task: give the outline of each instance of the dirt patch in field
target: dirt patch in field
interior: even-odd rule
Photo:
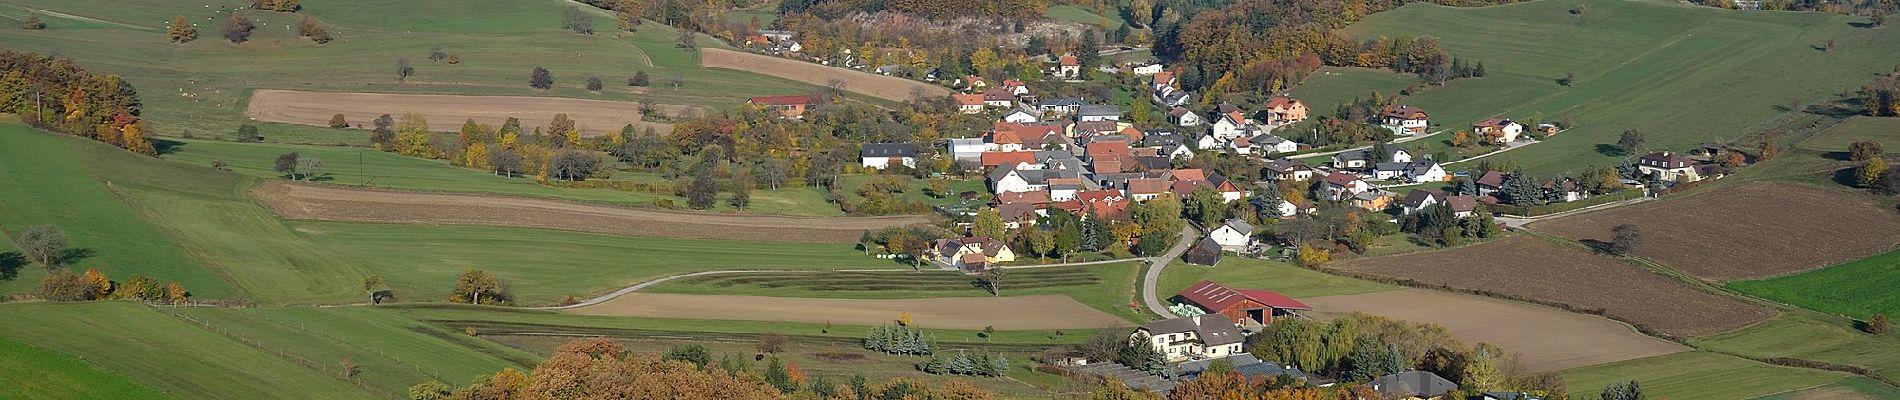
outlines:
[[[633,124],[639,131],[651,127],[658,133],[670,133],[672,124],[641,121],[638,103],[628,102],[546,97],[434,95],[321,92],[260,89],[253,91],[246,113],[256,120],[326,127],[334,114],[342,113],[353,126],[368,129],[376,117],[387,113],[398,119],[406,113],[418,113],[428,120],[432,131],[457,132],[468,119],[498,127],[509,117],[519,118],[524,132],[532,132],[536,127],[545,128],[557,113],[567,113],[586,137],[617,133],[627,124]],[[657,111],[667,115],[674,115],[690,106],[655,105]]]
[[[1581,309],[1600,309],[1607,315],[1665,334],[1687,337],[1724,332],[1775,316],[1772,310],[1692,288],[1672,279],[1609,257],[1600,256],[1535,238],[1513,237],[1455,249],[1395,256],[1351,260],[1338,265],[1344,270],[1466,289],[1474,289],[1568,305]],[[1501,330],[1514,323],[1499,321]]]
[[[700,50],[702,65],[706,67],[732,69],[762,74],[826,87],[833,79],[845,82],[845,90],[894,101],[902,102],[911,99],[914,90],[921,90],[925,96],[948,96],[951,92],[946,88],[912,80],[869,73],[850,69],[827,66],[789,59],[740,51],[707,48]]]
[[[1581,241],[1609,242],[1612,228],[1623,223],[1636,224],[1642,235],[1636,254],[1705,280],[1722,281],[1779,276],[1816,269],[1889,251],[1900,243],[1900,214],[1873,205],[1856,196],[1831,189],[1791,183],[1756,183],[1678,198],[1534,223],[1531,229]]]
[[[1686,346],[1640,334],[1627,325],[1613,320],[1524,303],[1484,297],[1421,289],[1407,289],[1361,294],[1329,296],[1301,299],[1314,308],[1313,315],[1324,318],[1331,318],[1354,312],[1360,312],[1392,318],[1444,326],[1454,336],[1468,343],[1485,342],[1520,355],[1525,368],[1533,372],[1553,371],[1672,353],[1689,350]]]
[[[1007,297],[972,297],[905,299],[826,299],[744,296],[631,293],[600,304],[576,308],[567,312],[578,314],[669,318],[827,323],[850,325],[879,325],[891,323],[902,313],[910,313],[914,325],[927,328],[977,330],[990,326],[1000,330],[1095,329],[1129,325],[1126,321],[1061,295],[1046,295]]]
[[[931,222],[924,216],[859,217],[805,217],[677,212],[619,207],[572,202],[485,195],[388,191],[272,181],[262,184],[251,190],[253,195],[283,217],[292,219],[423,224],[500,226],[568,230],[623,235],[793,242],[851,243],[859,239],[863,231]]]

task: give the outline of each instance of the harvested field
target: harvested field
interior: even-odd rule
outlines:
[[[640,209],[548,200],[465,194],[407,192],[302,184],[274,181],[258,185],[251,193],[281,216],[292,219],[420,224],[499,226],[568,230],[622,235],[795,242],[849,243],[857,241],[863,231],[930,222],[925,216],[854,217],[806,217],[678,212]]]
[[[1602,309],[1606,315],[1633,323],[1659,333],[1687,337],[1724,332],[1772,317],[1775,313],[1770,309],[1695,289],[1669,278],[1614,259],[1595,255],[1535,238],[1514,237],[1450,250],[1354,260],[1341,263],[1338,269],[1466,289],[1474,289],[1570,305],[1580,309]]]
[[[906,101],[910,99],[914,90],[921,90],[925,96],[948,96],[951,92],[946,88],[912,80],[875,74],[844,68],[827,66],[789,59],[740,51],[706,48],[700,50],[702,63],[704,67],[732,69],[756,73],[823,86],[828,86],[832,80],[845,81],[845,90],[893,101]]]
[[[603,303],[571,309],[570,313],[592,315],[818,323],[834,323],[844,325],[880,325],[890,323],[902,313],[910,313],[916,326],[928,328],[978,330],[990,327],[1000,330],[1093,329],[1128,325],[1126,321],[1061,295],[900,299],[823,299],[749,296],[631,293]]]
[[[1301,300],[1315,308],[1314,315],[1324,318],[1330,318],[1354,312],[1360,312],[1416,322],[1437,324],[1446,327],[1452,335],[1466,342],[1486,342],[1520,355],[1525,367],[1531,372],[1545,372],[1673,353],[1690,350],[1686,346],[1640,334],[1626,324],[1600,317],[1580,314],[1536,305],[1492,298],[1421,289],[1404,289],[1381,292],[1308,298]]]
[[[246,114],[256,120],[326,127],[334,114],[342,113],[350,123],[367,128],[376,117],[386,113],[398,118],[406,113],[418,113],[428,120],[432,131],[451,132],[459,130],[466,120],[472,118],[479,123],[500,126],[509,116],[520,119],[524,132],[546,127],[557,113],[567,113],[586,137],[618,133],[624,125],[632,124],[638,129],[652,128],[659,133],[670,133],[672,124],[641,121],[638,103],[628,102],[547,97],[435,95],[320,92],[260,89],[252,93]],[[674,115],[688,106],[656,105],[658,111],[667,115]]]
[[[1790,183],[1756,183],[1697,194],[1686,197],[1533,223],[1531,229],[1581,241],[1609,242],[1612,228],[1626,223],[1638,225],[1643,239],[1636,254],[1705,280],[1724,281],[1786,275],[1820,268],[1885,252],[1900,242],[1900,215],[1846,193],[1826,188]]]

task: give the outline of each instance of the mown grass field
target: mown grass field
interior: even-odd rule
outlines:
[[[1428,110],[1437,128],[1468,129],[1471,123],[1491,116],[1550,122],[1570,119],[1575,128],[1543,143],[1497,156],[1495,162],[1513,160],[1533,174],[1546,175],[1592,165],[1612,165],[1619,156],[1598,145],[1613,145],[1624,128],[1645,132],[1647,149],[1683,149],[1700,143],[1738,137],[1796,104],[1812,104],[1863,84],[1876,72],[1889,70],[1900,61],[1900,34],[1891,29],[1867,29],[1849,25],[1865,18],[1808,13],[1738,11],[1643,1],[1586,0],[1582,1],[1541,1],[1480,8],[1460,8],[1415,4],[1370,16],[1346,29],[1357,38],[1433,35],[1452,55],[1486,64],[1487,77],[1454,81],[1402,100]],[[1367,95],[1369,76],[1392,86],[1377,90],[1390,95],[1404,87],[1400,81],[1376,72],[1327,69],[1344,74],[1337,78],[1321,75],[1307,82],[1294,93],[1323,93],[1327,103],[1308,101],[1316,110],[1332,110],[1338,100]],[[1447,147],[1449,137],[1429,139],[1426,155]],[[1556,80],[1576,73],[1576,84],[1562,87]],[[1818,48],[1832,38],[1838,49],[1824,52]],[[1575,16],[1568,11],[1579,6],[1586,10]]]
[[[1900,357],[1892,356],[1900,353],[1900,335],[1872,336],[1857,330],[1847,320],[1808,313],[1789,312],[1779,317],[1735,331],[1692,339],[1689,344],[1716,351],[1727,352],[1758,358],[1789,357],[1865,367],[1887,376],[1900,375]]]
[[[1811,150],[1831,152],[1846,152],[1852,143],[1871,140],[1882,144],[1884,149],[1900,149],[1900,118],[1884,117],[1862,117],[1851,118],[1822,132],[1815,137],[1800,143],[1799,147]]]
[[[459,385],[508,367],[526,371],[539,361],[539,356],[467,336],[463,333],[421,323],[386,310],[366,307],[320,308],[257,308],[249,309],[195,308],[178,311],[240,336],[332,368],[346,358],[363,368],[358,378],[368,385],[396,396],[403,396],[410,385],[433,380]]]
[[[1679,400],[1713,400],[1746,399],[1826,385],[1846,379],[1852,375],[1834,372],[1777,366],[1705,351],[1693,351],[1565,370],[1558,373],[1565,379],[1571,398],[1596,398],[1603,388],[1613,383],[1637,381],[1644,395],[1650,398],[1665,398]]]
[[[124,376],[137,383],[159,390],[191,398],[298,399],[373,399],[373,394],[323,371],[306,367],[190,324],[182,320],[137,303],[109,302],[81,304],[32,303],[0,305],[0,319],[8,320],[8,328],[0,331],[0,337],[85,359],[107,372]],[[323,360],[324,366],[334,366],[334,360]]]
[[[1105,30],[1113,30],[1119,28],[1124,22],[1119,16],[1105,16],[1079,7],[1067,5],[1057,5],[1048,7],[1043,14],[1049,18],[1061,21],[1093,25]]]
[[[696,53],[675,47],[676,30],[648,21],[634,34],[615,34],[610,13],[566,1],[444,0],[389,2],[370,0],[343,0],[304,4],[297,14],[242,11],[259,22],[250,42],[234,46],[219,35],[220,11],[250,4],[244,0],[132,3],[101,0],[22,0],[0,5],[0,15],[22,19],[29,9],[41,9],[110,22],[87,22],[41,14],[50,26],[45,31],[0,30],[0,42],[10,49],[59,54],[89,68],[122,75],[139,88],[155,132],[166,135],[229,136],[244,119],[243,110],[252,88],[358,92],[553,96],[728,107],[756,95],[804,94],[816,89],[811,85],[745,72],[699,68]],[[261,125],[264,136],[317,143],[357,142],[362,133],[279,124]],[[581,35],[561,30],[561,14],[571,4],[593,14],[596,35]],[[305,15],[326,23],[336,41],[321,46],[295,36],[294,25]],[[177,14],[196,22],[201,38],[183,45],[169,44],[164,27]],[[555,73],[555,89],[544,92],[526,86],[530,70],[538,65]],[[429,61],[429,49],[439,47],[461,59],[457,65]],[[652,75],[652,87],[629,88],[626,80],[641,69]],[[394,72],[399,59],[409,59],[416,72],[402,83]],[[588,77],[601,77],[607,88],[599,93],[588,93],[583,86]],[[702,35],[700,46],[724,46]],[[686,81],[682,87],[666,86],[676,76]]]
[[[1177,261],[1164,270],[1157,288],[1159,297],[1165,299],[1202,280],[1210,280],[1232,288],[1258,289],[1271,290],[1292,297],[1299,298],[1366,293],[1397,289],[1401,287],[1328,274],[1281,262],[1229,256],[1213,267],[1192,265]]]
[[[1843,380],[1827,386],[1762,397],[1761,400],[1797,400],[1820,399],[1887,399],[1900,398],[1900,390],[1884,384],[1869,378],[1860,377]]]
[[[1900,285],[1900,270],[1894,266],[1900,262],[1900,252],[1890,252],[1858,260],[1795,275],[1759,280],[1731,282],[1725,285],[1729,288],[1765,298],[1806,308],[1863,319],[1882,313],[1892,316],[1900,316],[1900,293],[1891,289]]]
[[[539,310],[509,309],[481,306],[438,304],[403,304],[383,308],[390,309],[415,320],[456,329],[474,328],[478,335],[560,334],[593,336],[597,335],[621,338],[650,337],[676,337],[715,338],[725,340],[754,340],[761,334],[777,334],[799,337],[803,340],[826,340],[844,343],[855,343],[863,338],[869,327],[864,326],[785,322],[675,319],[581,315]],[[925,333],[934,334],[940,343],[952,343],[968,346],[994,346],[1041,349],[1051,344],[1073,344],[1085,341],[1092,330],[1000,330],[985,336],[974,330],[924,329]]]
[[[0,385],[7,388],[6,393],[0,393],[0,398],[35,399],[91,399],[106,398],[129,399],[172,399],[173,397],[132,381],[124,376],[103,371],[77,358],[0,337]]]
[[[775,273],[758,273],[714,275],[685,278],[654,286],[646,291],[660,293],[740,295],[817,298],[886,299],[991,296],[991,292],[978,282],[979,277],[941,270],[928,271]],[[1129,307],[1135,300],[1135,286],[1141,268],[1136,262],[1115,264],[1006,270],[1001,287],[1002,296],[1019,296],[1057,294],[1069,296],[1082,303],[1135,323],[1146,322],[1149,318],[1144,311]]]

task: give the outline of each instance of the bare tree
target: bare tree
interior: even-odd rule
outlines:
[[[412,76],[415,71],[407,59],[398,59],[396,62],[396,69],[395,71],[398,76],[399,82],[406,82],[406,78]]]

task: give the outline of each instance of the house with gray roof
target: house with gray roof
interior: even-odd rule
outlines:
[[[1387,399],[1441,399],[1448,393],[1457,389],[1458,385],[1449,381],[1430,372],[1422,371],[1408,371],[1381,377],[1371,382],[1372,388]]]
[[[1221,225],[1211,230],[1207,236],[1212,239],[1225,251],[1243,251],[1252,246],[1255,242],[1253,235],[1255,228],[1243,220],[1236,218],[1227,220]]]
[[[868,143],[861,146],[861,165],[867,168],[883,169],[892,165],[901,165],[911,168],[916,168],[915,158],[917,154],[917,149],[915,145],[907,143]]]
[[[1241,353],[1241,354],[1224,358],[1189,361],[1176,366],[1177,380],[1183,382],[1195,379],[1209,368],[1213,363],[1223,361],[1227,362],[1232,366],[1234,371],[1240,373],[1249,380],[1284,377],[1313,384],[1319,381],[1299,369],[1261,360],[1251,354]]]
[[[1105,121],[1119,121],[1122,110],[1118,106],[1108,105],[1081,105],[1076,113],[1078,122]]]
[[[1222,358],[1245,353],[1243,346],[1245,338],[1231,318],[1218,314],[1206,314],[1151,322],[1142,326],[1131,336],[1131,340],[1143,340],[1157,351],[1167,356],[1170,362]],[[1136,342],[1130,345],[1139,345],[1144,343]]]

